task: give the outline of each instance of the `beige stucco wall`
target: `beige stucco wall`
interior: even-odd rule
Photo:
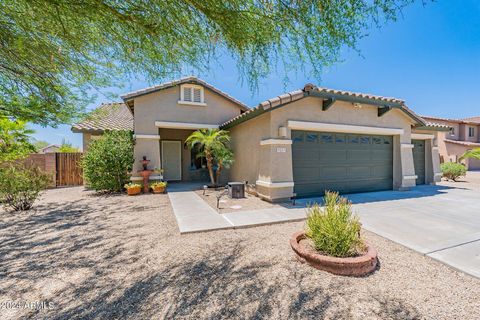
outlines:
[[[234,162],[231,168],[230,173],[231,179],[237,181],[248,181],[249,185],[255,183],[259,176],[259,170],[262,159],[260,141],[270,137],[269,126],[271,113],[266,113],[229,129],[231,140],[231,146],[234,153]]]
[[[134,173],[141,169],[141,165],[140,161],[145,154],[150,161],[149,168],[161,168],[161,159],[160,142],[157,135],[160,135],[160,139],[173,140],[181,140],[183,145],[186,138],[193,130],[161,129],[155,125],[155,121],[162,121],[219,125],[240,114],[241,110],[238,105],[208,89],[204,87],[204,100],[207,106],[195,105],[189,105],[179,104],[180,96],[180,86],[173,87],[134,98],[134,131],[135,135],[151,135],[152,139],[146,138],[136,138],[134,151],[135,155]],[[190,172],[190,150],[184,148],[182,166],[183,180],[188,180],[197,175]]]
[[[97,138],[101,136],[101,134],[95,134],[87,133],[83,133],[82,140],[83,141],[82,148],[83,152],[87,152],[88,151],[88,147],[91,142],[91,140]]]
[[[234,117],[240,114],[240,108],[235,104],[210,90],[205,88],[205,98],[206,106],[187,105],[179,104],[180,94],[180,86],[177,86],[134,98],[134,127],[135,134],[157,134],[158,129],[155,125],[155,121],[164,121],[207,124],[221,124]]]
[[[293,193],[293,186],[278,187],[293,182],[292,157],[291,145],[283,143],[282,139],[291,140],[291,131],[288,127],[289,120],[386,128],[403,129],[405,134],[394,136],[394,189],[408,188],[415,185],[415,179],[404,179],[415,175],[413,164],[412,148],[401,148],[402,144],[407,145],[411,143],[411,128],[413,121],[401,111],[395,109],[387,113],[383,117],[378,117],[377,106],[364,105],[360,108],[354,108],[350,102],[337,101],[328,111],[322,111],[322,99],[309,97],[287,105],[247,121],[230,129],[232,137],[232,144],[234,148],[236,161],[231,172],[231,178],[236,180],[263,183],[257,186],[257,192],[268,200],[291,197]],[[259,145],[262,139],[280,139],[279,144]],[[279,137],[279,127],[287,128],[287,137]],[[278,147],[282,148],[282,152],[277,152]]]

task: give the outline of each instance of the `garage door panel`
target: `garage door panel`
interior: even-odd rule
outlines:
[[[370,161],[371,157],[371,152],[368,150],[348,150],[348,160],[361,162],[362,161]]]
[[[393,153],[388,150],[372,150],[372,161],[379,162],[383,161],[387,161],[391,162],[393,159]]]
[[[326,189],[343,193],[348,193],[385,190],[393,189],[393,138],[389,136],[376,136],[352,134],[328,133],[314,133],[302,131],[292,131],[292,141],[294,185],[295,192],[301,197],[316,196],[323,195]],[[298,143],[293,137],[297,137]],[[308,138],[310,142],[305,142]]]
[[[323,167],[321,172],[321,176],[319,176],[319,178],[327,180],[343,180],[347,178],[347,174],[348,168],[346,167]]]
[[[296,173],[297,181],[300,183],[305,182],[305,183],[313,181],[313,182],[318,181],[322,169],[318,167],[303,167],[299,168],[296,168]]]
[[[350,167],[349,170],[348,177],[352,179],[367,179],[371,177],[371,168],[369,167]]]
[[[417,175],[416,184],[419,185],[425,184],[425,141],[423,140],[412,140],[412,144],[414,145],[413,152],[414,164],[415,174]]]
[[[328,152],[320,152],[319,155],[319,161],[323,163],[330,163],[333,161],[338,161],[340,162],[348,160],[347,155],[347,151],[345,150],[331,150]]]

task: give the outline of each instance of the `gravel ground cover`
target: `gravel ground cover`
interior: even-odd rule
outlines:
[[[260,198],[247,193],[246,192],[246,197],[241,199],[231,199],[226,195],[222,196],[219,205],[218,213],[223,213],[249,210],[264,209],[268,209],[277,207],[283,204],[273,204],[266,201],[261,200]],[[204,194],[204,190],[199,190],[195,191],[204,201],[214,209],[217,210],[217,195],[224,193],[224,190],[214,190],[208,189]]]
[[[225,319],[478,319],[480,314],[480,280],[456,271],[444,265],[371,233],[363,232],[367,240],[379,250],[380,266],[377,271],[368,277],[354,278],[335,276],[296,262],[288,242],[291,234],[303,227],[303,222],[288,223],[244,229],[180,235],[168,199],[167,195],[115,196],[96,196],[80,188],[48,190],[33,212],[11,214],[0,211],[0,301],[41,301],[50,303],[51,309],[0,309],[0,319]]]

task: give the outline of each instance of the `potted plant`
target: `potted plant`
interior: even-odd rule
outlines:
[[[356,276],[362,276],[374,271],[377,265],[377,251],[362,239],[361,234],[361,225],[357,216],[352,213],[351,204],[347,199],[340,197],[338,193],[334,192],[325,192],[324,205],[323,209],[317,203],[308,209],[308,213],[305,230],[295,233],[292,237],[290,241],[291,246],[300,262],[305,262],[313,267],[339,275]]]
[[[139,194],[141,191],[142,186],[139,184],[134,183],[130,182],[124,186],[127,191],[127,194],[131,196]]]
[[[160,182],[155,182],[150,185],[150,187],[155,194],[165,193],[166,185],[167,187],[167,182],[166,182],[158,181]]]

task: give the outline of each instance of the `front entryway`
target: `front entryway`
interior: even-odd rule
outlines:
[[[414,147],[413,150],[414,167],[415,171],[415,175],[417,175],[416,183],[417,185],[421,185],[425,184],[425,140],[412,140],[412,143]]]
[[[180,181],[182,178],[182,145],[181,141],[177,141],[161,140],[161,158],[163,173],[164,180],[169,181]]]
[[[341,193],[351,193],[388,190],[393,189],[393,137],[389,136],[303,131],[292,131],[292,146],[294,189],[298,197],[302,197],[323,195],[326,190],[337,191]]]

